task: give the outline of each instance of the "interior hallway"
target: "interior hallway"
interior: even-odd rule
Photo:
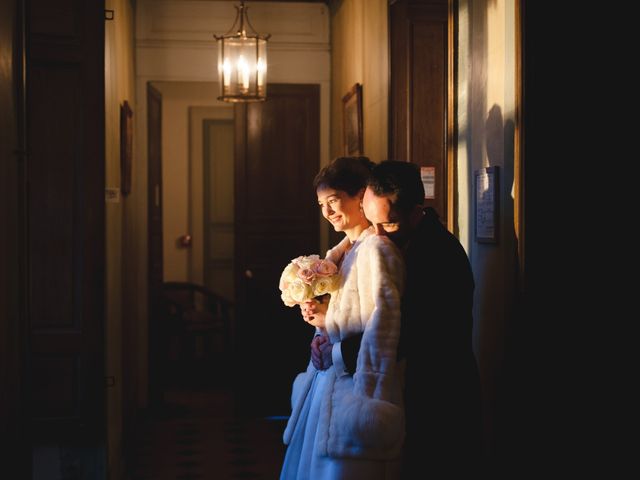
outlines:
[[[227,478],[224,468],[241,457],[225,457],[233,428],[263,428],[238,421],[223,407],[232,403],[228,396],[204,391],[189,396],[167,391],[168,408],[138,417],[138,410],[148,404],[149,274],[149,209],[163,190],[148,182],[147,82],[214,82],[209,51],[203,47],[217,28],[228,28],[233,19],[217,15],[218,23],[202,28],[201,7],[210,4],[232,16],[232,2],[98,0],[65,3],[66,8],[53,8],[48,2],[0,1],[0,36],[3,54],[0,75],[0,181],[5,200],[0,203],[0,381],[0,428],[9,448],[0,448],[0,462],[6,470],[26,473],[7,478],[45,480],[58,473],[39,461],[38,451],[56,452],[55,464],[69,461],[80,473],[85,466],[92,474],[61,477],[121,480],[124,460],[137,445],[136,468],[125,471],[132,478]],[[544,87],[575,76],[558,76],[551,53],[564,65],[566,49],[546,48],[559,40],[548,32],[549,7],[532,1],[520,15],[522,1],[334,0],[306,5],[309,30],[302,39],[287,37],[287,22],[263,30],[274,34],[269,83],[314,84],[319,89],[318,164],[343,152],[342,96],[355,84],[363,85],[364,152],[376,162],[389,156],[440,168],[438,200],[449,207],[451,227],[468,248],[477,280],[476,349],[484,379],[487,457],[499,464],[515,454],[530,456],[520,442],[531,442],[535,465],[549,447],[550,422],[543,407],[550,396],[542,374],[558,368],[540,369],[540,346],[555,336],[560,323],[544,308],[539,316],[529,311],[541,300],[530,277],[529,264],[545,274],[545,293],[550,279],[573,280],[557,274],[557,264],[525,234],[524,191],[528,207],[566,195],[553,196],[548,187],[563,183],[556,170],[574,156],[549,148],[549,140],[566,131],[566,88],[557,88],[563,102],[551,102]],[[491,165],[511,174],[500,177],[496,243],[479,243],[474,236],[474,172]],[[134,143],[130,191],[123,180],[121,114],[125,99],[133,108]],[[571,238],[566,228],[550,228],[550,218],[565,223],[567,208],[528,223],[526,232],[540,232],[555,249],[556,238]],[[421,10],[404,8],[421,3],[439,5],[438,20],[407,31],[405,16]],[[265,449],[282,449],[281,426],[253,452],[280,465],[281,457]],[[260,475],[259,458],[246,456],[235,475]],[[246,335],[240,345],[251,354],[257,316],[246,315]],[[181,220],[190,217],[176,206],[189,200],[167,192],[167,203]],[[437,156],[410,148],[440,138]],[[273,397],[289,389],[273,387],[273,378],[255,374]],[[176,255],[187,256],[174,239],[189,230],[166,233]],[[514,227],[518,227],[518,282],[513,271]],[[175,159],[165,156],[166,167],[187,166],[185,154]],[[296,2],[268,2],[293,15]],[[187,189],[187,173],[165,175]],[[196,104],[182,103],[183,133],[187,131],[187,109]],[[189,17],[159,8],[190,8]],[[544,431],[545,443],[535,443],[531,431]],[[313,235],[323,245],[329,244],[327,231]],[[309,205],[287,190],[294,200],[281,204]],[[317,250],[304,242],[304,249],[292,248],[285,253]],[[434,51],[434,70],[423,54]],[[433,36],[440,48],[423,48]],[[425,72],[433,72],[435,84],[425,81]],[[437,108],[425,108],[426,93]],[[245,263],[235,263],[244,280]],[[430,112],[437,120],[418,120]],[[186,439],[209,443],[183,445]],[[526,123],[526,144],[519,143]],[[415,79],[405,78],[404,71],[415,72]],[[284,318],[273,327],[285,328]],[[399,48],[406,43],[418,49]],[[167,274],[166,280],[183,278]]]

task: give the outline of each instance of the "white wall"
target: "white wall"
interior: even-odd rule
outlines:
[[[336,3],[337,7],[331,19],[332,67],[332,80],[331,151],[332,157],[344,155],[343,122],[343,107],[342,98],[356,82],[363,85],[363,120],[364,154],[376,163],[388,157],[388,108],[389,86],[388,27],[388,0],[344,0]]]
[[[147,191],[147,145],[146,90],[148,82],[217,82],[217,49],[212,35],[226,33],[231,27],[235,18],[234,2],[139,0],[136,4],[136,94],[138,101],[134,109],[136,124],[135,137],[136,159],[132,188],[142,193]],[[250,21],[258,32],[273,35],[268,43],[268,83],[307,83],[320,84],[320,153],[321,165],[329,162],[330,51],[329,38],[329,13],[326,4],[308,3],[261,2],[248,4]],[[163,143],[170,142],[167,153],[163,145],[163,189],[171,195],[170,199],[164,198],[165,216],[169,206],[176,212],[186,212],[188,208],[188,197],[182,193],[186,190],[188,147],[188,109],[190,101],[169,99],[163,107],[163,136],[166,125],[165,120],[171,111],[171,126],[177,133],[174,139],[163,138]],[[176,246],[175,239],[178,232],[183,233],[184,220],[173,214],[166,218],[164,247],[165,279],[181,280],[188,271],[188,254]],[[137,267],[137,281],[141,299],[146,298],[147,286],[147,246],[146,195],[136,196]],[[147,375],[147,352],[146,335],[141,335],[140,354],[143,363],[139,370],[141,403],[146,405]],[[143,333],[147,331],[147,307],[145,302],[141,302],[138,318]],[[214,104],[209,93],[195,101],[195,105],[210,106]]]
[[[483,402],[485,425],[485,444],[491,456],[495,434],[494,429],[499,411],[500,393],[505,385],[500,383],[505,366],[505,338],[514,316],[517,270],[517,244],[514,231],[514,200],[512,196],[514,173],[514,134],[516,118],[516,71],[515,2],[511,0],[460,0],[459,5],[457,115],[459,142],[457,151],[458,219],[460,238],[470,257],[476,283],[474,306],[474,349],[478,360],[483,390]],[[499,166],[498,216],[499,230],[497,244],[478,243],[475,239],[473,178],[475,170],[490,166]]]
[[[203,284],[203,246],[204,234],[202,226],[203,204],[203,184],[202,119],[233,118],[233,104],[217,100],[218,82],[193,82],[161,81],[152,83],[161,93],[163,100],[162,136],[163,182],[163,222],[164,280],[169,281],[190,281]],[[176,246],[178,239],[188,232],[192,237],[192,244],[190,248],[181,248]],[[192,110],[200,111],[201,115],[197,119],[192,116]]]
[[[133,402],[130,398],[125,398],[124,377],[123,366],[125,362],[123,336],[135,336],[132,328],[122,328],[135,317],[132,299],[135,295],[130,283],[133,271],[126,267],[135,254],[132,247],[132,232],[129,223],[132,210],[130,197],[121,196],[105,204],[105,254],[106,258],[105,327],[106,376],[115,378],[114,384],[105,390],[107,403],[108,467],[112,478],[120,478],[123,472],[122,442],[124,417]],[[105,23],[105,187],[119,192],[121,185],[120,142],[120,106],[125,100],[135,105],[134,87],[133,30],[134,26],[133,11],[129,0],[106,0],[105,8],[114,10],[114,19]]]

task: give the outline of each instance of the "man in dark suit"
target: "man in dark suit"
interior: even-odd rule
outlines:
[[[405,162],[385,161],[374,167],[363,201],[364,213],[381,234],[387,234],[404,253],[406,268],[406,285],[402,301],[401,334],[398,355],[399,360],[406,360],[405,392],[406,432],[403,466],[403,478],[427,477],[430,473],[453,478],[462,478],[480,471],[481,436],[480,383],[471,341],[474,281],[468,257],[459,241],[442,225],[433,209],[423,209],[424,191],[417,165]],[[312,358],[317,368],[340,367],[350,373],[354,373],[361,336],[354,336],[332,346],[325,338],[315,338],[312,344]]]

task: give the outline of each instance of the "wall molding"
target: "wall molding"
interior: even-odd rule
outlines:
[[[217,56],[216,43],[212,40],[207,41],[201,40],[185,40],[163,39],[145,39],[136,42],[136,48],[162,48],[166,49],[171,48],[176,48],[206,50],[211,50]],[[268,51],[321,51],[330,52],[331,48],[329,43],[324,44],[320,43],[307,43],[301,42],[293,43],[287,42],[273,43],[269,40],[268,47]]]
[[[231,27],[235,19],[236,11],[233,3],[217,1],[139,0],[137,4],[136,27],[136,45],[151,40],[188,41],[215,45],[213,34],[220,35],[226,33]],[[262,2],[250,4],[248,10],[249,19],[254,28],[261,34],[270,34],[269,47],[281,44],[322,44],[328,47],[330,42],[329,9],[325,4],[311,3]]]

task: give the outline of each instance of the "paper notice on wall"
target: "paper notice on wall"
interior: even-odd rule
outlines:
[[[425,199],[435,199],[435,167],[421,167],[421,177],[424,188],[425,194]]]
[[[483,243],[498,243],[498,182],[499,166],[494,166],[480,169],[475,172],[475,225],[476,241]]]

